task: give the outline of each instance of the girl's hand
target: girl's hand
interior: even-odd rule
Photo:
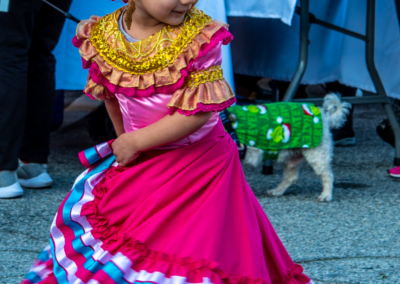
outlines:
[[[176,112],[172,115],[168,115],[154,123],[138,130],[128,133],[121,134],[111,145],[112,148],[117,161],[121,167],[127,166],[140,156],[141,151],[142,152],[162,146],[182,139],[194,133],[198,130],[211,118],[212,114],[211,112],[200,112],[190,116],[183,115]]]
[[[140,152],[135,145],[133,133],[126,133],[121,135],[113,142],[111,146],[112,146],[113,152],[116,157],[116,161],[118,162],[119,166],[123,167],[127,166],[140,156]]]

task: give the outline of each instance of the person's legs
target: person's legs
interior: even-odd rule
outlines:
[[[55,86],[55,59],[52,53],[59,39],[65,20],[64,16],[49,5],[43,4],[34,28],[32,43],[29,52],[27,103],[28,105],[27,109],[26,124],[22,146],[19,155],[20,159],[26,162],[31,163],[46,164],[49,153],[49,141],[52,116],[56,97]],[[50,2],[68,12],[72,0],[52,0]]]
[[[27,84],[28,52],[31,42],[34,23],[40,9],[42,0],[20,0],[18,1],[10,1],[7,12],[0,12],[0,115],[0,198],[8,198],[18,196],[22,194],[22,190],[17,181],[15,172],[18,166],[18,156],[22,142],[25,125],[27,99],[26,94]]]
[[[50,133],[52,118],[56,96],[55,85],[55,59],[52,53],[58,41],[65,21],[65,17],[49,5],[43,4],[35,24],[32,41],[28,56],[28,70],[27,109],[26,124],[23,141],[19,156],[23,163],[18,170],[18,178],[22,186],[32,188],[41,188],[51,186],[53,181],[47,172],[47,161],[49,153]],[[72,0],[51,0],[52,3],[62,9],[68,11]]]
[[[42,0],[21,0],[17,1],[10,1],[9,12],[0,12],[0,25],[1,29],[0,36],[0,131],[0,170],[16,170],[18,166],[18,155],[22,142],[25,125],[27,98],[26,100],[28,60],[28,53],[31,41],[35,19],[39,12]]]

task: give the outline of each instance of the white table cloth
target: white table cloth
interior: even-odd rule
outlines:
[[[268,18],[279,19],[284,23],[290,25],[292,20],[295,5],[297,0],[226,0],[225,3],[227,16],[242,17],[264,18]],[[201,6],[201,0],[200,3]]]

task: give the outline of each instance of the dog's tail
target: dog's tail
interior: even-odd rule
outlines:
[[[347,119],[347,115],[348,115],[352,106],[350,103],[345,102],[341,102],[341,100],[337,94],[332,93],[325,95],[323,106],[326,115],[325,118],[328,122],[329,127],[333,129],[336,129],[341,127],[345,123]]]

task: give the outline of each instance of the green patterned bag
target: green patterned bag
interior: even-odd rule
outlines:
[[[311,104],[299,103],[289,103],[282,102],[278,103],[272,103],[259,105],[237,106],[232,106],[227,110],[234,115],[234,122],[231,124],[236,131],[241,143],[264,150],[264,159],[272,159],[277,158],[279,150],[283,149],[304,148],[311,148],[316,147],[321,143],[323,134],[323,124],[320,109]]]

